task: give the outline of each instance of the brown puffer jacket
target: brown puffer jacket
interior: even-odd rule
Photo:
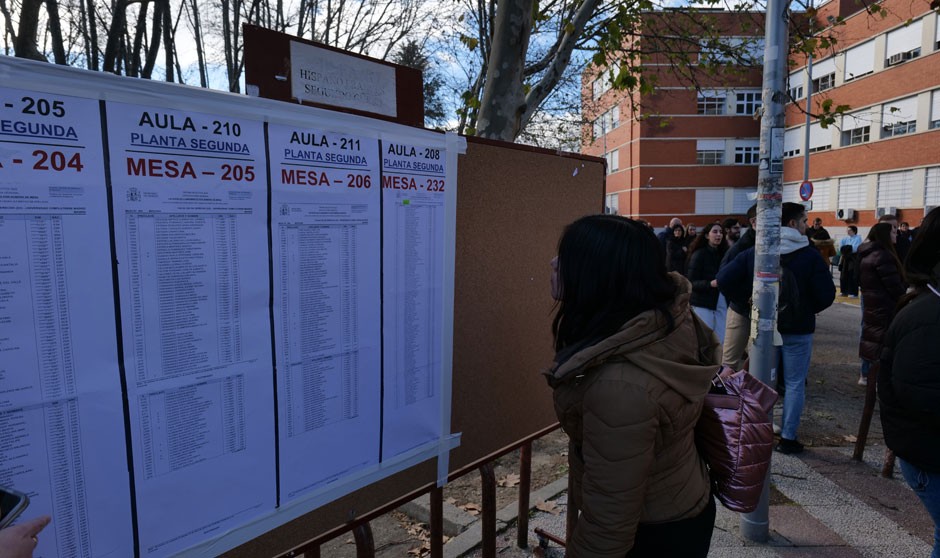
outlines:
[[[701,413],[703,401],[721,359],[717,337],[706,328],[707,346],[700,346],[689,302],[691,283],[677,273],[670,273],[680,292],[671,309],[675,328],[669,332],[666,319],[660,312],[648,311],[627,322],[618,332],[545,372],[554,391],[555,411],[570,440],[569,461],[573,500],[582,512],[567,549],[566,557],[623,557],[632,548],[638,524],[668,522],[697,516],[706,506],[711,493],[707,469],[694,444],[694,427]]]
[[[858,252],[860,263],[859,281],[863,305],[862,334],[859,346],[859,357],[869,361],[879,361],[884,336],[894,316],[897,303],[907,288],[899,271],[896,260],[891,253],[873,242],[865,242],[860,245]]]

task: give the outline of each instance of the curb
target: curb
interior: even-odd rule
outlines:
[[[458,558],[471,551],[476,547],[482,544],[482,525],[478,518],[462,532],[444,545],[444,558]],[[568,490],[568,479],[567,474],[530,494],[530,503],[537,503],[541,501],[547,501]],[[497,511],[497,523],[496,527],[497,533],[504,531],[517,520],[519,503],[515,502]],[[535,508],[530,506],[529,511]]]

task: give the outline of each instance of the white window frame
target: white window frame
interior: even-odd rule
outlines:
[[[697,94],[697,114],[702,115],[725,115],[725,107],[727,100],[727,92],[714,90],[715,91],[702,91]]]
[[[756,165],[759,161],[759,145],[735,145],[734,152],[734,165]]]
[[[762,105],[761,95],[761,91],[757,90],[753,91],[735,91],[735,115],[753,116]]]

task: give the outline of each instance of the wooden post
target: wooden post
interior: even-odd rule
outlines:
[[[883,465],[881,473],[882,477],[887,478],[892,478],[894,473],[895,463],[895,455],[893,451],[886,448],[885,452]]]
[[[443,488],[435,486],[430,493],[430,554],[431,558],[443,558]]]
[[[527,548],[528,544],[529,509],[530,505],[531,477],[531,466],[532,442],[528,441],[521,446],[520,451],[520,481],[518,491],[517,540],[517,546],[520,548]]]
[[[373,536],[370,525],[367,521],[357,527],[353,530],[356,546],[356,554],[357,558],[375,558],[375,548]]]
[[[870,425],[876,401],[876,388],[878,373],[880,366],[880,362],[876,361],[872,363],[868,372],[866,395],[862,414],[852,459],[862,461]]]
[[[488,462],[479,468],[481,477],[482,493],[482,517],[481,521],[482,539],[482,558],[496,558],[496,483],[493,462]]]

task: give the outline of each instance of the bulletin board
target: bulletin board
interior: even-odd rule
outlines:
[[[599,159],[444,134],[346,113],[6,58],[0,60],[0,255],[4,262],[0,374],[0,426],[17,434],[0,445],[6,482],[31,486],[34,507],[58,518],[40,550],[45,555],[127,556],[129,547],[146,556],[258,556],[282,554],[412,498],[452,475],[485,462],[555,424],[550,391],[539,371],[551,363],[549,263],[564,225],[603,208],[604,165]],[[306,342],[320,347],[315,352],[295,352]]]
[[[551,391],[540,371],[553,361],[550,327],[554,303],[549,294],[549,262],[556,252],[557,241],[565,225],[582,216],[603,211],[604,167],[602,159],[468,137],[467,153],[461,157],[459,171],[455,283],[452,431],[461,433],[461,444],[451,452],[450,471],[454,472],[482,465],[508,448],[555,424]],[[230,557],[275,556],[315,539],[326,540],[346,529],[349,522],[407,501],[427,491],[434,485],[435,471],[432,463],[425,463],[362,489],[268,533],[224,555]]]

